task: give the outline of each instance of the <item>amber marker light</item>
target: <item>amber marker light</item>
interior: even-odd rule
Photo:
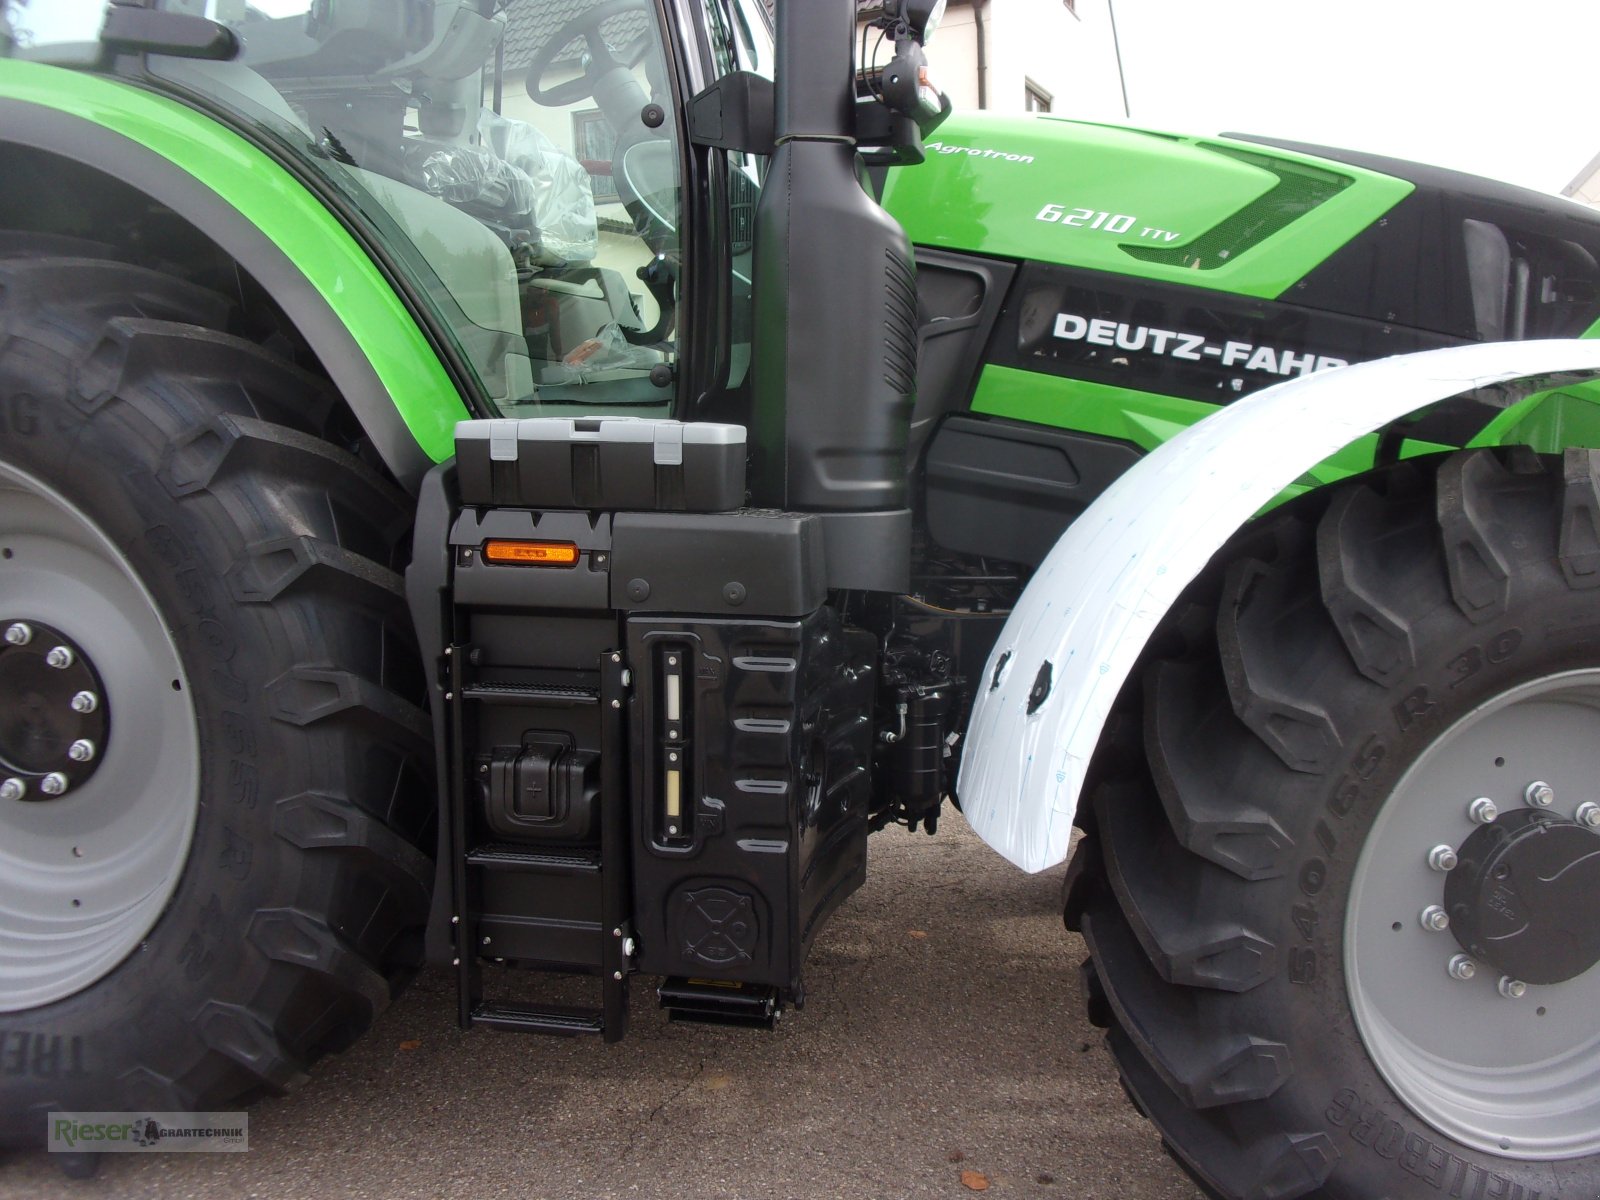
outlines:
[[[485,561],[498,564],[557,567],[571,567],[577,565],[580,555],[579,549],[574,543],[509,540],[495,539],[485,542],[482,551]]]

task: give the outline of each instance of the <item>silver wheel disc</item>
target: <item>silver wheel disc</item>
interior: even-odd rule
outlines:
[[[1463,717],[1438,737],[1401,779],[1376,819],[1354,870],[1344,932],[1347,987],[1355,1021],[1374,1064],[1402,1101],[1432,1128],[1470,1147],[1504,1157],[1529,1160],[1578,1158],[1600,1151],[1600,968],[1592,967],[1566,982],[1527,987],[1519,998],[1502,994],[1498,969],[1480,961],[1471,979],[1452,978],[1449,963],[1463,951],[1451,932],[1424,929],[1422,910],[1442,903],[1445,875],[1428,864],[1434,846],[1458,847],[1477,828],[1468,810],[1474,798],[1489,797],[1502,813],[1525,806],[1524,791],[1532,781],[1547,781],[1555,792],[1550,814],[1570,821],[1582,802],[1600,799],[1600,670],[1553,675],[1509,691]]]
[[[159,916],[177,885],[190,845],[199,803],[199,741],[187,677],[155,603],[122,554],[74,504],[31,475],[0,462],[0,614],[8,620],[37,620],[68,634],[91,660],[103,684],[110,728],[98,767],[82,785],[50,798],[0,799],[0,1012],[21,1011],[66,997],[101,979],[139,945]]]

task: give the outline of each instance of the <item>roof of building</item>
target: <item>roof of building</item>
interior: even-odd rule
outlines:
[[[507,8],[507,26],[503,44],[506,70],[526,67],[534,57],[565,24],[581,18],[596,6],[595,0],[523,0]],[[632,44],[649,29],[650,17],[647,11],[629,10],[607,19],[601,29],[611,45],[621,46]],[[582,39],[574,41],[554,62],[560,65],[575,65],[584,51]]]

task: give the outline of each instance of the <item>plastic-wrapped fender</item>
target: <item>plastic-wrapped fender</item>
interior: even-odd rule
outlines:
[[[957,789],[966,820],[987,843],[1028,872],[1043,870],[1066,859],[1080,789],[1109,711],[1147,642],[1181,592],[1246,521],[1305,472],[1354,440],[1421,408],[1467,391],[1496,384],[1519,396],[1600,375],[1600,341],[1527,341],[1468,345],[1368,362],[1297,378],[1239,400],[1172,438],[1124,474],[1069,527],[1040,566],[1005,624],[977,686]]]

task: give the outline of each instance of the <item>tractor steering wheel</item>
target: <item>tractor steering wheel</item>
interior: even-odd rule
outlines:
[[[528,66],[525,87],[531,99],[544,106],[555,107],[573,104],[595,94],[597,82],[610,71],[634,67],[643,59],[651,44],[648,32],[633,45],[622,49],[620,59],[603,37],[602,26],[606,20],[627,12],[646,10],[649,0],[607,0],[563,25],[534,56]],[[586,44],[591,57],[582,76],[547,88],[541,86],[545,75],[563,50],[580,36]]]

